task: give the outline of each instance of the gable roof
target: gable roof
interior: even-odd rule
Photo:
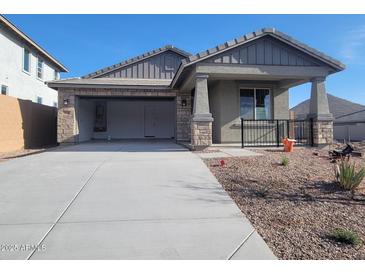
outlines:
[[[347,67],[339,61],[293,38],[281,32],[274,28],[263,28],[256,31],[246,34],[242,36],[226,42],[222,44],[212,48],[190,56],[183,60],[173,80],[172,84],[174,85],[179,77],[181,73],[185,68],[221,53],[234,48],[245,44],[265,36],[270,36],[275,38],[321,61],[326,64],[332,68],[336,71],[341,71]]]
[[[159,48],[153,50],[132,58],[128,59],[116,64],[104,68],[81,77],[82,78],[94,78],[94,77],[103,75],[110,72],[132,64],[162,53],[167,51],[171,51],[176,53],[186,58],[187,57],[191,55],[191,54],[172,45],[166,45],[166,46]]]
[[[68,69],[61,63],[45,50],[28,36],[8,20],[2,15],[0,15],[0,24],[4,25],[4,26],[19,38],[27,44],[32,47],[47,59],[54,65],[62,72],[68,72]]]
[[[358,104],[329,94],[327,94],[330,112],[332,113],[334,117],[336,122],[346,122],[365,121],[365,105]],[[296,118],[302,118],[309,114],[310,102],[309,99],[300,103],[291,109],[294,113]]]

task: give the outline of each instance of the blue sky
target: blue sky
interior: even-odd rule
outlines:
[[[196,53],[214,46],[236,37],[263,27],[274,27],[315,48],[339,60],[347,65],[347,70],[330,76],[327,81],[327,89],[329,93],[365,105],[365,90],[363,82],[365,78],[365,15],[359,15],[5,15],[17,26],[69,68],[70,72],[61,77],[71,77],[80,76],[104,67],[164,45],[171,44],[192,53]],[[293,106],[310,96],[310,85],[306,84],[290,90],[290,105]]]

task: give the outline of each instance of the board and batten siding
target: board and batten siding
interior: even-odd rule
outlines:
[[[207,59],[205,62],[213,63],[236,64],[259,65],[275,65],[298,66],[319,66],[318,62],[314,60],[311,56],[307,55],[292,47],[268,37],[265,37],[241,46],[235,48],[215,56]]]
[[[128,65],[122,67],[105,74],[95,77],[98,78],[130,78],[153,79],[172,79],[174,76],[181,62],[185,57],[179,54],[172,51],[165,51],[135,63]]]

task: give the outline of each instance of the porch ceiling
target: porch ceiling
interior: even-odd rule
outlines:
[[[237,64],[239,65],[228,64],[224,65],[220,64],[200,64],[193,69],[179,89],[190,90],[194,88],[196,75],[208,75],[208,81],[223,80],[250,81],[256,81],[275,82],[279,88],[289,88],[311,81],[312,78],[321,77],[325,77],[329,74],[326,68],[314,66],[300,67],[287,66],[247,65]]]
[[[309,79],[315,77],[326,77],[329,71],[322,67],[312,66],[303,67],[283,66],[254,65],[236,65],[228,64],[230,65],[210,64],[202,64],[196,67],[196,74],[207,74],[210,78],[229,79],[236,79],[259,80],[275,80],[298,79]]]

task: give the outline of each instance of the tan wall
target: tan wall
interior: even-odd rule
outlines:
[[[0,95],[0,152],[7,152],[17,150],[24,148],[38,148],[57,144],[56,143],[56,125],[57,113],[56,108],[34,103],[28,100],[23,100],[3,95]]]

